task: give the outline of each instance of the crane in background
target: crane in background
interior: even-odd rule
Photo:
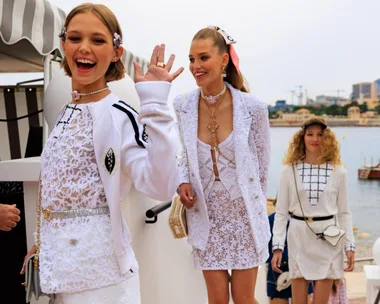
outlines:
[[[297,96],[298,98],[298,105],[302,106],[303,104],[303,93],[302,91],[303,85],[297,85],[299,86],[295,86],[299,89],[298,96]]]
[[[345,92],[345,90],[341,89],[330,89],[313,91],[309,91],[302,85],[296,85],[294,89],[285,92],[290,93],[291,93],[291,104],[300,106],[304,105],[304,98],[305,100],[305,104],[309,104],[309,96],[325,95],[326,94],[330,93],[332,97],[336,97],[336,101],[335,99],[334,104],[338,104],[340,100],[342,97],[341,93]],[[294,97],[297,97],[297,104],[294,103]]]

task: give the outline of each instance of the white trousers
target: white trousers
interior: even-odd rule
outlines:
[[[54,300],[50,300],[49,304],[141,304],[139,274],[136,272],[130,276],[125,280],[117,284],[104,287],[98,289],[90,290],[85,291],[76,293],[61,293],[55,295]]]

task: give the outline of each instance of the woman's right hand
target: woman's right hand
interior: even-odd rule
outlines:
[[[152,53],[151,59],[149,64],[148,69],[144,76],[142,73],[140,66],[137,62],[133,62],[134,67],[135,71],[134,79],[135,83],[146,81],[163,81],[172,82],[176,78],[182,73],[184,69],[183,67],[179,68],[176,72],[170,74],[171,68],[172,68],[175,57],[173,53],[166,64],[164,63],[165,59],[165,43],[160,45],[156,45]]]
[[[26,262],[30,256],[36,252],[37,248],[35,245],[28,251],[28,252],[25,257],[24,260],[24,262],[22,268],[20,272],[21,275],[25,273]]]
[[[282,251],[281,249],[278,249],[274,250],[272,259],[271,264],[273,270],[278,273],[282,273],[283,271],[280,269],[282,260]]]
[[[188,183],[184,183],[179,186],[179,194],[181,202],[184,206],[188,209],[192,208],[195,202],[196,198],[196,194],[193,195],[193,192],[190,184]]]

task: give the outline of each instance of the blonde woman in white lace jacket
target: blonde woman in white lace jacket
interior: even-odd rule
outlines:
[[[341,166],[339,149],[339,145],[333,132],[328,128],[324,119],[317,117],[312,117],[304,123],[303,127],[294,135],[285,158],[285,166],[281,175],[277,200],[272,243],[274,253],[272,261],[272,267],[274,271],[281,272],[281,260],[286,234],[286,228],[290,214],[291,217],[287,236],[288,246],[288,259],[290,275],[292,279],[292,303],[297,304],[307,303],[308,281],[314,281],[314,289],[313,304],[327,304],[334,280],[344,277],[343,271],[352,271],[354,266],[354,240],[351,215],[348,204],[347,189],[347,170]],[[322,233],[329,225],[337,225],[347,233],[335,247],[326,241],[318,237],[314,233]],[[348,261],[345,269],[343,263],[345,251]],[[305,221],[303,215],[310,220]],[[297,192],[301,203],[299,202]]]
[[[174,59],[174,55],[164,64],[165,45],[154,47],[148,72],[142,76],[139,65],[135,63],[135,87],[141,102],[140,115],[111,92],[106,83],[123,78],[125,70],[120,59],[123,53],[121,28],[114,14],[104,5],[87,3],[74,8],[68,15],[61,36],[65,57],[62,64],[66,72],[72,79],[72,101],[63,108],[45,145],[41,158],[41,204],[42,208],[39,251],[39,271],[42,291],[51,296],[51,303],[58,304],[140,304],[138,265],[131,244],[131,236],[122,214],[122,204],[133,185],[137,190],[157,200],[164,201],[171,199],[177,186],[177,168],[176,159],[177,135],[167,103],[171,83],[183,70],[169,74]],[[37,251],[35,245],[25,258]]]
[[[270,238],[269,224],[267,219],[266,202],[267,175],[269,163],[269,127],[267,106],[258,99],[247,92],[243,85],[243,80],[237,68],[233,50],[228,43],[233,39],[220,29],[212,27],[201,30],[195,35],[190,50],[190,70],[200,88],[177,97],[173,103],[178,120],[183,150],[180,165],[180,185],[178,190],[182,203],[187,207],[188,241],[193,247],[193,255],[195,268],[203,270],[208,292],[208,303],[229,303],[229,296],[228,270],[232,270],[232,296],[234,303],[256,303],[254,292],[258,266],[264,263],[268,257],[267,245]],[[211,97],[206,95],[216,95],[219,93],[220,98]],[[226,70],[226,78],[222,78],[223,70]],[[210,118],[210,111],[215,114]]]

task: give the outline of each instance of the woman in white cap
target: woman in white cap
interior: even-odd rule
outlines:
[[[352,271],[354,267],[354,253],[355,249],[351,214],[349,209],[347,193],[347,171],[341,164],[339,148],[339,144],[332,130],[328,128],[324,119],[317,117],[313,117],[305,121],[301,129],[294,134],[284,161],[285,166],[282,172],[280,180],[274,225],[272,246],[273,250],[272,267],[274,271],[281,272],[280,268],[286,236],[286,226],[290,215],[291,219],[287,235],[289,267],[290,277],[292,281],[292,303],[297,304],[307,303],[308,288],[309,281],[314,281],[314,289],[313,304],[327,304],[332,287],[333,281],[344,277],[344,271]],[[347,267],[344,269],[344,251],[347,257]]]

